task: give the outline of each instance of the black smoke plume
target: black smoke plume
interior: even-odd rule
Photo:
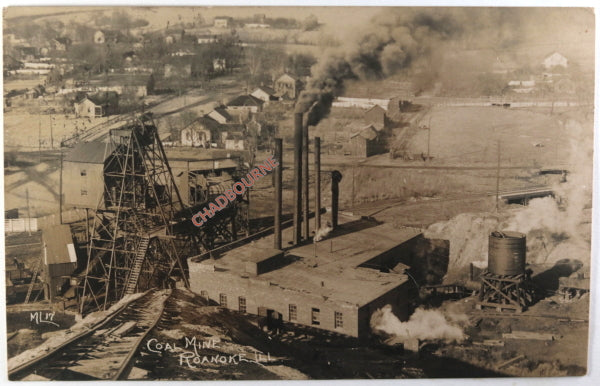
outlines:
[[[430,79],[434,79],[439,68],[431,61],[445,44],[472,39],[485,40],[482,35],[488,36],[488,40],[500,45],[515,40],[519,30],[519,13],[513,9],[473,8],[388,8],[373,19],[356,44],[344,54],[339,53],[328,55],[311,68],[312,76],[296,104],[296,112],[307,113],[307,124],[315,125],[330,112],[332,100],[343,91],[344,80],[351,79],[378,80],[408,69],[418,69],[431,73]],[[489,31],[500,31],[503,35],[491,36]]]

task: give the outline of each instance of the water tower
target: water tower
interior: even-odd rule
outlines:
[[[481,276],[481,290],[477,308],[488,307],[494,307],[499,311],[510,309],[521,312],[533,302],[533,293],[529,275],[525,270],[526,258],[526,237],[523,233],[508,231],[494,231],[489,235],[488,260],[488,267]]]

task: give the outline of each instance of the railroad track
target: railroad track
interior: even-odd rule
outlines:
[[[46,379],[51,380],[116,380],[125,378],[131,368],[131,362],[144,338],[159,322],[163,313],[167,299],[171,296],[171,291],[167,292],[152,290],[129,303],[121,309],[88,330],[67,341],[43,355],[10,370],[8,374],[10,380],[22,380],[26,378],[38,380]]]

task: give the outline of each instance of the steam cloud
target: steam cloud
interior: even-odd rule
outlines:
[[[374,333],[392,335],[394,339],[402,342],[410,339],[429,340],[443,340],[447,342],[455,341],[459,342],[465,340],[465,335],[461,326],[468,322],[466,314],[457,313],[448,311],[445,316],[440,310],[426,310],[422,308],[416,309],[407,322],[401,322],[392,312],[392,308],[389,304],[373,313],[370,324]]]
[[[296,112],[308,113],[306,125],[315,125],[329,113],[333,99],[343,91],[344,81],[350,79],[381,79],[408,69],[417,69],[421,72],[431,72],[430,77],[435,78],[439,64],[432,60],[443,47],[442,42],[467,42],[475,38],[481,43],[485,34],[496,47],[514,43],[519,33],[519,27],[522,14],[513,9],[473,8],[436,8],[389,8],[374,18],[359,40],[344,52],[330,52],[311,69],[312,77],[296,103]]]

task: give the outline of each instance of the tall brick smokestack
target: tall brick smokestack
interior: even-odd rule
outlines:
[[[281,221],[282,211],[282,183],[283,165],[282,142],[282,138],[275,138],[275,160],[279,163],[279,167],[275,168],[274,175],[275,204],[274,221],[274,249],[282,249],[282,243]]]
[[[320,206],[321,208],[321,196],[320,171],[320,137],[315,137],[314,141],[315,169],[314,174],[315,172],[315,232],[317,232],[321,227]]]
[[[296,112],[294,115],[294,191],[293,198],[294,202],[293,225],[293,244],[298,245],[301,240],[301,224],[302,198],[302,153],[303,131],[303,116],[302,112]]]
[[[303,201],[302,205],[303,207],[303,214],[302,233],[304,240],[309,240],[309,211],[310,213],[309,204],[309,135],[309,131],[308,124],[307,120],[303,122],[302,145],[302,161],[303,183],[302,189]]]

